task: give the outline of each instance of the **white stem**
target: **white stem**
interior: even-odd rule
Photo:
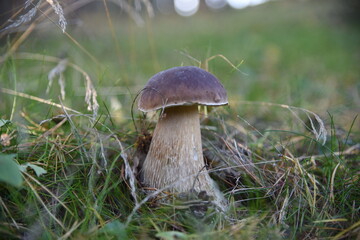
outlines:
[[[204,190],[210,195],[214,195],[214,187],[213,182],[206,169],[203,158],[199,117],[197,104],[193,106],[181,106],[166,108],[161,116],[155,129],[149,151],[143,166],[143,180],[146,186],[161,189],[170,186],[168,190],[175,192],[187,192],[193,188],[199,192]]]

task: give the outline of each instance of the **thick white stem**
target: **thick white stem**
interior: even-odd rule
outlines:
[[[205,167],[202,151],[201,137],[198,107],[196,106],[181,106],[166,108],[161,116],[155,129],[149,151],[143,166],[143,180],[145,185],[159,189],[170,186],[167,190],[174,192],[187,192],[193,189],[199,192],[204,190],[210,195],[215,195],[214,184]]]

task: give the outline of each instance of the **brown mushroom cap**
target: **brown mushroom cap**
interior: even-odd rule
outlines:
[[[210,73],[200,68],[191,66],[186,66],[182,67],[176,67],[157,73],[151,78],[149,80],[147,84],[142,91],[139,99],[138,106],[139,110],[146,112],[151,111],[170,106],[187,105],[199,104],[200,105],[216,106],[228,104],[227,94],[225,89],[216,77]]]

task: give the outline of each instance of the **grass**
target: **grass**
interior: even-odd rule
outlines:
[[[8,121],[0,126],[0,130],[3,140],[0,145],[1,152],[27,169],[22,172],[23,182],[19,188],[3,182],[0,186],[0,234],[8,239],[145,239],[149,238],[176,239],[357,239],[360,230],[359,197],[359,118],[358,70],[360,32],[355,28],[340,24],[329,17],[333,6],[327,2],[276,1],[262,6],[241,11],[211,12],[204,11],[189,19],[171,15],[145,19],[144,26],[139,27],[132,21],[110,9],[111,25],[103,10],[93,13],[77,12],[82,25],[68,25],[67,35],[44,20],[0,66],[0,118]],[[197,194],[182,198],[173,198],[165,204],[158,203],[148,196],[138,180],[138,163],[143,160],[149,145],[155,117],[146,118],[134,108],[134,120],[132,116],[131,107],[136,95],[150,76],[163,69],[180,65],[202,65],[219,77],[228,91],[230,106],[211,109],[201,119],[204,155],[212,176],[229,201],[229,210],[225,213],[218,212],[216,207]],[[56,77],[47,94],[48,75],[53,68],[63,75],[65,99],[61,98],[60,86]],[[15,41],[21,39],[21,32],[9,38],[3,37],[2,57],[6,55]],[[69,61],[63,72],[57,65],[64,53]],[[228,61],[240,69],[235,70]],[[211,58],[219,53],[222,57]]]

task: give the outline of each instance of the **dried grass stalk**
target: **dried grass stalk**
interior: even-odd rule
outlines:
[[[56,76],[60,76],[59,77],[58,81],[60,86],[61,96],[62,100],[66,99],[65,98],[65,79],[63,73],[66,69],[68,61],[67,59],[61,59],[58,64],[49,72],[48,77],[49,82],[46,91],[47,95],[48,94],[53,82],[53,81]]]
[[[14,21],[9,20],[7,21],[12,22],[10,25],[1,30],[1,32],[5,31],[9,29],[16,28],[23,24],[30,22],[36,14],[37,12],[37,10],[41,2],[40,0],[36,5],[34,3],[33,5],[34,7],[29,10],[24,14]],[[32,1],[27,1],[24,8],[27,9],[32,3]]]
[[[59,16],[59,20],[58,22],[60,27],[63,32],[65,32],[66,26],[67,24],[66,19],[65,19],[63,10],[58,0],[46,0],[50,5],[58,16]]]
[[[14,28],[16,28],[22,25],[31,21],[34,17],[38,11],[40,7],[40,4],[44,1],[40,0],[36,2],[38,3],[33,3],[37,1],[30,0],[27,0],[24,4],[24,9],[28,9],[30,6],[34,6],[31,8],[22,15],[12,23],[11,24],[0,31],[1,32]],[[46,0],[46,1],[51,7],[59,17],[59,21],[58,22],[60,27],[63,32],[65,32],[67,23],[65,18],[63,9],[60,4],[58,0]]]

